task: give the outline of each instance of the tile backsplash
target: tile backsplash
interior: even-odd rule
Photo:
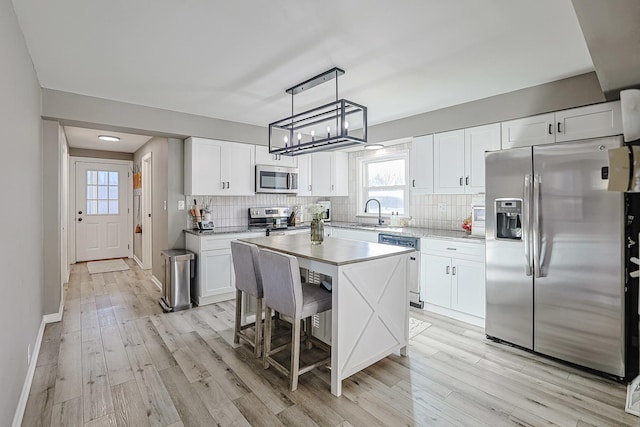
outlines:
[[[195,198],[201,208],[206,204],[209,205],[215,227],[244,226],[248,224],[248,209],[252,207],[283,206],[291,207],[297,205],[302,205],[315,203],[319,200],[326,200],[326,197],[299,197],[287,195],[265,194],[260,194],[253,196],[186,196],[187,208],[185,215],[186,228],[192,228],[192,219],[188,211],[192,206]]]
[[[262,206],[291,206],[315,203],[319,200],[325,200],[329,199],[332,203],[332,220],[346,222],[376,222],[372,219],[357,216],[362,208],[357,199],[357,190],[358,180],[353,177],[358,176],[357,164],[359,160],[367,156],[376,156],[411,149],[411,143],[405,143],[391,146],[375,152],[363,151],[349,153],[349,197],[299,197],[287,195],[260,194],[253,196],[196,196],[195,198],[200,206],[208,204],[212,213],[214,223],[216,227],[235,226],[243,226],[248,224],[248,208]],[[464,219],[471,215],[472,195],[418,195],[410,194],[409,213],[411,217],[410,226],[452,230],[460,230]],[[185,221],[187,229],[192,227],[192,221],[188,211],[193,203],[194,196],[186,196],[187,206],[185,213]]]

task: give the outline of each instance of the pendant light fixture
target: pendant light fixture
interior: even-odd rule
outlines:
[[[286,93],[291,94],[291,116],[269,124],[269,153],[293,156],[315,152],[333,150],[367,142],[367,108],[361,105],[345,99],[338,99],[338,77],[346,72],[339,68],[333,68],[286,90]],[[300,113],[294,114],[294,95],[332,79],[336,79],[336,101]]]

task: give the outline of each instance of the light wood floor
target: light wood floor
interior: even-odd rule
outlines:
[[[416,326],[407,357],[393,355],[344,381],[342,398],[331,396],[328,370],[315,370],[302,376],[297,392],[288,392],[288,380],[273,369],[264,371],[247,346],[232,346],[233,302],[227,302],[164,315],[157,304],[160,292],[151,281],[148,272],[140,270],[133,261],[127,260],[129,271],[89,275],[85,264],[74,265],[66,292],[63,322],[47,325],[23,422],[23,426],[163,426],[220,425],[367,426],[388,425],[527,426],[554,425],[571,426],[640,425],[640,420],[623,412],[626,387],[534,355],[486,340],[482,329],[435,315],[412,311],[412,318],[428,323]]]

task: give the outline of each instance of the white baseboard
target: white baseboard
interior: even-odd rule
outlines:
[[[27,373],[23,387],[14,416],[12,424],[13,427],[21,427],[22,422],[34,375],[36,367],[45,326],[45,320],[43,316],[36,340],[33,350],[33,357],[31,358],[31,362],[28,368]]]
[[[162,284],[153,274],[151,278],[151,279],[154,284],[161,290],[162,290]]]
[[[58,312],[46,315],[43,316],[43,322],[46,323],[52,323],[57,322],[62,320],[63,310],[64,306],[64,302],[65,301],[61,300]]]
[[[133,259],[138,265],[141,269],[144,269],[142,261],[138,259],[138,258],[134,253],[133,258]]]
[[[425,303],[424,310],[433,312],[439,314],[483,328],[485,327],[485,319],[481,318],[454,310],[442,307],[433,304]]]

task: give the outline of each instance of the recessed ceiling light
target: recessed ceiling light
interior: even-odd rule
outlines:
[[[104,141],[115,142],[119,141],[121,139],[118,137],[107,135],[99,135],[98,138],[99,139]]]
[[[375,143],[371,143],[373,144],[367,144],[363,147],[367,150],[376,150],[384,148],[384,145]]]

